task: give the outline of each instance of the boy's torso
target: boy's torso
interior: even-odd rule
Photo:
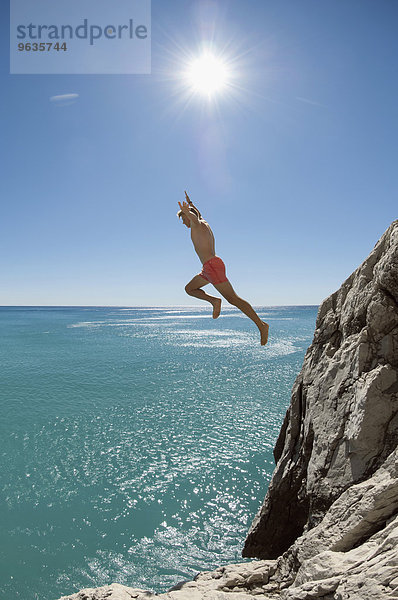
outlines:
[[[215,241],[214,236],[211,229],[209,225],[205,220],[201,220],[197,227],[191,227],[191,238],[196,252],[200,259],[202,264],[210,259],[215,256]]]

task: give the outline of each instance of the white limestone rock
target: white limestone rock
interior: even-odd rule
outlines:
[[[274,452],[277,463],[265,500],[254,520],[247,537],[243,553],[245,557],[275,558],[287,550],[297,537],[320,522],[333,502],[351,485],[371,477],[397,445],[398,429],[398,221],[394,221],[366,260],[343,284],[340,289],[325,300],[319,308],[313,342],[307,351],[302,369],[293,386],[291,402]]]
[[[254,561],[242,563],[226,565],[211,572],[203,572],[198,574],[194,581],[188,581],[182,584],[180,589],[159,594],[155,594],[116,584],[95,589],[83,590],[70,596],[65,596],[58,600],[129,600],[133,598],[140,600],[244,600],[251,596],[272,600],[280,595],[273,596],[272,591],[279,587],[275,583],[269,586],[267,595],[262,587],[267,585],[270,577],[276,572],[276,561]]]

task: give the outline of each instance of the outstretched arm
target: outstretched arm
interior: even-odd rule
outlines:
[[[199,217],[201,217],[201,214],[199,210],[193,203],[190,199],[186,191],[184,191],[187,203],[191,206],[196,209],[199,214]]]
[[[199,220],[197,216],[189,210],[189,206],[187,202],[184,201],[182,205],[180,204],[182,203],[178,202],[180,208],[183,213],[189,220],[192,226],[199,224]]]

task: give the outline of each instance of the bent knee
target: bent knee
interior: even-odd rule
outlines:
[[[188,284],[185,287],[185,292],[189,295],[190,295],[193,288]]]

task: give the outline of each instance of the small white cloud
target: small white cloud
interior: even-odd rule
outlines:
[[[58,106],[65,106],[74,103],[79,96],[79,94],[75,93],[72,93],[68,94],[59,95],[51,96],[50,98],[50,102],[51,102]]]

